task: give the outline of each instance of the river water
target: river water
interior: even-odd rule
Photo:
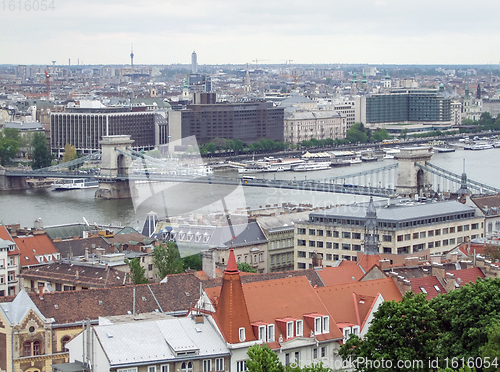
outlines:
[[[255,207],[285,203],[304,204],[311,204],[315,206],[323,206],[366,201],[368,197],[351,195],[250,187],[236,188],[232,186],[181,183],[164,185],[152,184],[139,185],[139,198],[134,200],[94,200],[95,189],[78,190],[58,192],[47,189],[33,189],[22,191],[0,191],[0,222],[6,224],[19,223],[23,226],[32,227],[36,218],[42,218],[44,226],[78,222],[84,222],[84,218],[91,223],[109,224],[136,227],[142,226],[147,213],[154,210],[160,217],[177,215],[181,213],[192,213],[221,212],[225,209],[233,210],[238,208]],[[435,153],[431,160],[433,164],[461,175],[464,159],[468,178],[496,187],[500,188],[500,172],[497,167],[500,162],[500,149],[494,149],[479,151],[458,150],[452,153]],[[377,162],[366,163],[320,171],[308,172],[286,172],[261,174],[257,177],[284,179],[295,179],[299,180],[341,176],[351,174],[392,164],[395,160],[384,159]],[[448,186],[444,184],[441,189],[447,191]]]

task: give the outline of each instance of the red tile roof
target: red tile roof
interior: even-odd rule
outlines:
[[[336,267],[325,267],[321,270],[318,270],[317,273],[319,275],[325,286],[335,285],[342,284],[351,283],[359,280],[364,274],[361,268],[357,265],[344,265]]]
[[[0,225],[0,238],[4,240],[14,242],[13,238],[12,237],[4,225]],[[15,255],[19,255],[20,253],[20,251],[16,244],[14,251],[8,251],[8,256]]]
[[[314,289],[332,315],[336,322],[342,322],[356,324],[362,326],[371,307],[380,293],[385,301],[400,301],[402,296],[393,279],[389,278],[385,278],[340,285],[321,287]]]
[[[358,262],[358,265],[362,267],[365,272],[369,271],[374,265],[380,265],[379,262],[382,258],[379,254],[371,255],[363,254],[361,258]]]
[[[36,265],[45,264],[52,262],[57,261],[59,257],[59,253],[46,233],[38,235],[19,237],[14,238],[14,240],[21,252],[20,261],[22,267]],[[40,260],[36,258],[40,258]]]
[[[454,275],[456,281],[459,286],[463,286],[468,283],[470,282],[474,283],[476,282],[478,277],[483,278],[483,280],[486,276],[481,269],[477,267],[473,267],[473,268],[458,270],[449,270],[445,273],[449,273]]]
[[[439,294],[446,293],[446,290],[436,276],[430,276],[426,277],[409,279],[411,283],[411,290],[416,294],[422,293],[426,293],[427,300],[429,300],[435,297]]]

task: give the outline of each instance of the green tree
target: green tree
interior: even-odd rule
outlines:
[[[141,266],[139,259],[125,259],[125,263],[129,266],[130,272],[130,274],[128,274],[132,279],[135,285],[136,284],[144,284],[148,283],[148,279],[145,276],[145,268]]]
[[[475,284],[470,283],[443,296],[434,297],[431,302],[432,309],[437,312],[440,319],[440,335],[437,342],[438,357],[442,360],[446,358],[475,358],[480,356],[480,348],[488,342],[488,331],[491,325],[500,321],[500,278],[488,278],[484,279],[478,278]]]
[[[245,262],[240,262],[242,263],[237,263],[237,267],[239,271],[252,273],[256,273],[257,271],[249,264]]]
[[[384,140],[392,138],[384,127],[373,132],[371,137],[374,142],[381,142]]]
[[[211,142],[209,143],[207,143],[205,147],[206,151],[207,151],[212,154],[216,154],[215,153],[217,150],[217,148],[215,144]]]
[[[368,141],[368,135],[364,132],[366,131],[364,125],[361,123],[356,123],[351,126],[351,128],[347,131],[346,136],[346,140],[350,143],[364,143]]]
[[[484,371],[489,372],[499,372],[500,370],[500,323],[496,323],[489,329],[488,336],[488,341],[480,350],[483,361],[485,361],[489,358],[490,363],[494,361],[497,357],[497,366],[492,365],[488,368],[484,368]]]
[[[409,130],[406,128],[405,128],[401,130],[399,137],[401,139],[406,140],[408,135]]]
[[[35,133],[33,139],[33,148],[34,146],[32,169],[38,169],[48,167],[51,165],[52,157],[46,143],[46,138],[44,133]]]
[[[283,372],[284,368],[277,354],[264,344],[265,345],[254,345],[249,348],[247,352],[249,358],[246,362],[246,366],[249,372]]]
[[[196,254],[188,256],[182,258],[183,266],[183,270],[185,270],[189,269],[197,271],[202,270],[202,261],[201,254]]]
[[[158,270],[158,275],[160,280],[167,276],[167,275],[179,273],[183,271],[183,263],[179,256],[177,245],[173,242],[167,242],[166,246],[163,244],[154,247],[153,252],[153,264]]]
[[[12,128],[4,128],[0,133],[0,164],[4,165],[11,161],[14,157],[15,158],[19,150],[21,141],[19,134],[17,130]]]
[[[244,144],[240,139],[236,139],[235,141],[234,139],[234,150],[236,154],[239,154],[244,148]]]
[[[71,145],[72,144],[66,143],[68,144],[65,144],[63,157],[62,162],[64,163],[78,158],[78,153],[77,155],[76,147]]]
[[[434,347],[438,332],[438,324],[437,312],[430,305],[425,294],[414,295],[412,291],[403,296],[402,302],[391,301],[382,303],[374,315],[372,323],[363,340],[353,334],[345,344],[341,346],[339,354],[345,358],[352,358],[352,360],[368,360],[375,361],[390,360],[394,362],[401,360],[424,361],[422,371],[430,370],[427,362],[434,354]],[[355,365],[356,371],[377,372],[376,365],[368,365],[359,364]],[[402,368],[398,371],[413,371],[413,368]]]

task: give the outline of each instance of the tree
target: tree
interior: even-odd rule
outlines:
[[[401,130],[399,137],[401,139],[406,140],[408,133],[409,132],[407,128],[405,128]]]
[[[242,263],[237,263],[237,267],[239,271],[253,273],[257,273],[257,271],[249,264],[245,262],[240,262]]]
[[[347,131],[346,136],[346,140],[351,143],[364,143],[368,141],[368,136],[365,132],[365,128],[363,124],[361,123],[356,123],[352,125],[352,127]]]
[[[62,162],[64,163],[78,158],[78,153],[77,155],[76,147],[71,145],[72,144],[66,143],[68,144],[65,144],[63,157]]]
[[[162,244],[153,248],[153,264],[158,270],[158,274],[161,280],[168,275],[173,274],[179,273],[183,271],[183,263],[179,256],[177,245],[173,242],[168,242],[166,245]]]
[[[488,340],[487,344],[483,346],[480,350],[482,359],[486,361],[488,357],[491,363],[497,358],[496,366],[492,365],[488,368],[483,369],[487,372],[499,372],[500,370],[500,327],[500,323],[495,323],[490,329],[488,333]]]
[[[15,158],[19,150],[20,144],[21,141],[17,130],[12,128],[4,128],[0,133],[0,164],[4,165],[11,161],[14,157]]]
[[[363,340],[353,334],[345,344],[341,346],[339,354],[345,358],[350,358],[354,361],[365,360],[376,361],[389,360],[395,363],[399,360],[424,361],[421,371],[430,371],[427,361],[434,355],[434,347],[438,332],[438,324],[437,312],[430,305],[425,294],[414,295],[412,291],[403,296],[402,302],[391,301],[382,303],[374,315],[372,323]],[[376,372],[377,363],[370,364],[355,364],[356,371]],[[402,368],[398,371],[413,371],[413,368]]]
[[[217,148],[215,144],[211,142],[206,144],[205,148],[209,153],[214,154],[217,150]]]
[[[183,266],[183,270],[185,270],[189,269],[197,271],[202,270],[202,259],[200,254],[196,254],[188,256],[182,258]]]
[[[246,362],[246,366],[249,372],[283,372],[284,368],[279,359],[278,355],[274,352],[266,345],[253,345],[248,349],[247,353],[249,358]]]
[[[34,133],[33,143],[34,149],[33,154],[33,158],[32,169],[38,169],[48,167],[51,165],[51,161],[52,157],[47,146],[46,142],[45,133]]]
[[[390,139],[391,137],[385,128],[382,128],[377,130],[372,133],[372,140],[376,142],[382,142],[383,140]]]
[[[500,322],[500,314],[498,310],[500,306],[500,278],[488,278],[484,279],[478,278],[475,284],[470,283],[443,296],[435,297],[431,302],[432,309],[437,312],[440,319],[440,334],[437,340],[437,349],[439,359],[450,358],[476,358],[480,356],[480,348],[488,342],[488,331],[491,325]]]
[[[493,261],[496,260],[500,260],[500,247],[496,246],[497,245],[487,244],[489,245],[485,245],[484,248],[483,252],[486,257]]]
[[[141,266],[140,261],[137,259],[125,259],[125,263],[129,266],[130,272],[130,274],[128,274],[132,279],[135,285],[136,284],[144,284],[148,283],[148,279],[145,276],[145,268]]]

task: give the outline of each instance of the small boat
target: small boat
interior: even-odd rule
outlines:
[[[438,153],[443,153],[453,152],[457,151],[453,148],[443,147],[434,147],[434,150],[437,150]]]
[[[489,144],[476,144],[471,147],[471,150],[479,150],[492,149],[493,147],[493,145]]]
[[[377,161],[377,157],[374,156],[370,154],[365,154],[367,155],[362,155],[361,158],[362,161],[367,162]]]
[[[351,165],[354,164],[358,164],[362,163],[361,157],[358,156],[358,157],[353,158],[349,160],[349,161]]]
[[[96,188],[99,186],[99,182],[94,179],[86,179],[81,178],[77,179],[63,179],[55,182],[51,185],[52,191],[63,191],[81,189]]]
[[[384,155],[383,159],[394,159],[394,155],[387,153],[385,154],[387,155]]]

